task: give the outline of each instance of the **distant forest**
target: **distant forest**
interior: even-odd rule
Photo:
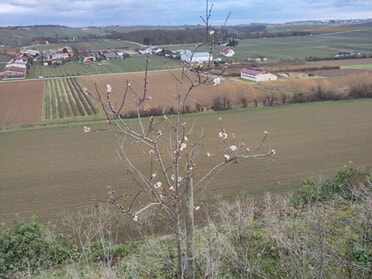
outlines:
[[[65,26],[47,25],[38,25],[36,26],[22,26],[2,27],[0,30],[14,30],[29,31],[27,36],[21,35],[16,38],[8,35],[0,41],[1,44],[9,46],[15,46],[42,42],[57,43],[72,41],[76,41],[109,40],[125,40],[147,45],[187,44],[192,43],[204,42],[207,35],[204,27],[200,26],[187,26],[180,28],[168,28],[164,27],[154,28],[148,28],[145,26],[137,30],[128,30],[124,27],[118,30],[113,30],[109,27],[88,27],[93,31],[87,34],[78,35],[74,32],[69,32],[69,30],[73,31],[73,29]],[[304,36],[309,35],[309,32],[299,31],[273,32],[269,32],[265,24],[251,24],[247,25],[242,25],[219,27],[211,27],[210,30],[215,30],[216,43],[227,42],[234,40],[254,38],[271,37]],[[34,34],[41,34],[37,36],[32,36],[34,27],[40,30]],[[55,34],[50,35],[52,28],[56,28]],[[48,32],[43,33],[40,28],[45,28]],[[96,33],[94,30],[100,30]]]
[[[80,41],[99,40],[99,39],[126,40],[135,42],[146,45],[184,44],[201,42],[205,41],[206,33],[205,28],[189,28],[177,30],[157,29],[147,29],[125,32],[107,30],[105,36],[90,34],[88,36],[76,38]],[[230,26],[225,29],[217,28],[213,28],[217,37],[217,41],[222,42],[222,41],[227,42],[232,39],[243,39],[267,37],[271,37],[304,36],[309,35],[309,32],[296,31],[272,33],[268,32],[265,25],[239,25],[237,26]],[[62,37],[34,37],[32,41],[48,41],[51,43],[57,43],[62,39],[67,39]]]

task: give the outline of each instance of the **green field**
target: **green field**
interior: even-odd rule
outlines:
[[[133,55],[126,59],[120,60],[112,60],[99,62],[95,62],[88,64],[79,63],[78,61],[70,61],[58,66],[44,66],[41,61],[34,63],[27,78],[31,79],[40,77],[41,76],[45,78],[50,77],[61,77],[104,74],[116,73],[133,72],[143,71],[146,66],[146,56],[142,55]],[[182,66],[181,61],[153,55],[150,59],[149,70],[156,70],[180,68]]]
[[[372,69],[372,64],[366,64],[362,65],[349,65],[341,66],[341,69]]]
[[[270,132],[269,142],[265,149],[275,149],[277,153],[272,161],[260,161],[254,160],[242,162],[224,171],[206,188],[205,193],[208,200],[212,201],[217,197],[228,199],[240,194],[249,195],[260,195],[268,191],[276,192],[294,190],[304,178],[332,175],[350,161],[354,162],[355,166],[372,168],[372,100],[345,101],[282,106],[183,116],[185,122],[190,123],[197,119],[195,137],[205,127],[203,148],[196,162],[198,172],[203,173],[214,164],[205,154],[209,152],[218,153],[221,149],[221,140],[217,137],[220,130],[218,117],[222,116],[227,133],[234,133],[252,149],[257,146],[265,130]],[[106,185],[110,185],[119,193],[133,193],[135,189],[130,178],[126,176],[115,150],[116,138],[113,134],[99,133],[83,133],[83,125],[64,126],[64,127],[14,132],[0,132],[0,221],[10,224],[16,213],[26,217],[35,214],[40,217],[40,221],[58,223],[63,212],[71,209],[76,210],[90,204],[92,199],[106,199]],[[106,124],[94,124],[92,129],[108,125]]]

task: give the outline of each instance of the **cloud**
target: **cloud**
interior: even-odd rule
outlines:
[[[147,0],[112,0],[106,1],[96,0],[3,0],[0,6],[0,27],[8,24],[17,25],[50,24],[58,24],[70,26],[83,26],[94,25],[98,26],[117,25],[173,25],[196,24],[202,23],[201,16],[206,18],[206,3],[201,0],[191,0],[182,2],[178,0],[163,0],[159,1]],[[298,0],[273,0],[269,2],[246,0],[209,0],[209,7],[213,6],[210,24],[223,24],[230,11],[231,14],[228,24],[246,24],[254,22],[276,23],[296,20],[315,19],[348,18],[367,18],[372,10],[372,0],[315,0],[311,1]]]

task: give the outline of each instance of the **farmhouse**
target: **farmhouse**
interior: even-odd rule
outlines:
[[[70,54],[66,52],[59,52],[55,50],[46,50],[44,51],[43,52],[43,65],[45,66],[59,64],[63,64],[65,60],[69,59],[70,58]]]
[[[231,49],[227,47],[223,47],[220,51],[220,55],[222,55],[226,57],[230,57],[234,56],[235,53],[234,50]]]
[[[212,61],[213,59],[213,55],[207,52],[197,52],[193,53],[190,51],[186,51],[182,53],[180,59],[182,60],[180,61],[193,62],[198,62],[202,63]]]
[[[270,81],[277,80],[277,76],[266,71],[266,70],[254,68],[243,68],[241,71],[241,78],[257,82],[264,81]]]

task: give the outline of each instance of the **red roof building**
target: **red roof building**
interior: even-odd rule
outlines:
[[[266,70],[255,68],[245,68],[241,69],[241,78],[257,82],[264,81],[277,80],[277,76],[266,71]]]

